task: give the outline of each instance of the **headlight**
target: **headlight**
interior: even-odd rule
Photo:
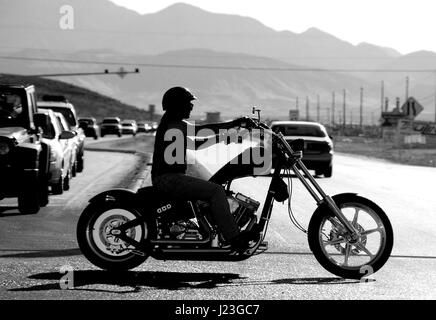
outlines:
[[[10,147],[8,143],[6,142],[0,141],[0,155],[5,155],[9,153],[10,149]]]

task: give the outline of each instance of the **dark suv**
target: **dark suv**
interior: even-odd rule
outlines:
[[[12,85],[0,85],[0,200],[7,197],[18,197],[18,209],[21,213],[32,214],[37,213],[41,207],[48,204],[48,172],[50,156],[49,146],[41,142],[41,129],[46,129],[50,121],[46,114],[37,114],[37,105],[35,99],[35,89],[33,85]]]
[[[115,134],[119,137],[123,136],[122,135],[122,130],[121,119],[118,117],[105,117],[102,122],[100,126],[101,137],[105,137],[103,136],[109,134]]]
[[[304,139],[304,148],[302,161],[308,169],[315,170],[315,175],[323,175],[326,177],[332,177],[333,153],[333,143],[325,128],[322,124],[315,122],[293,121],[272,121],[271,126],[273,131],[282,133],[287,141],[290,142],[297,139]]]

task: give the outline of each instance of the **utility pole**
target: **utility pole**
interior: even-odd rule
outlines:
[[[405,101],[407,101],[409,97],[409,78],[407,75],[406,80],[406,88]]]
[[[310,97],[306,96],[306,121],[309,121],[309,98]]]
[[[317,122],[320,122],[320,97],[318,93],[317,98]]]
[[[334,127],[335,123],[335,93],[333,90],[332,95],[332,124]]]
[[[381,113],[383,113],[384,103],[385,103],[384,92],[384,82],[382,79],[381,84]]]
[[[330,108],[326,108],[327,112],[327,122],[326,120],[327,125],[329,125],[330,127],[331,123],[330,112]]]
[[[342,119],[343,121],[342,125],[343,129],[343,133],[345,132],[346,122],[346,91],[347,90],[343,89],[343,106]]]
[[[436,71],[435,74],[435,87],[434,91],[435,89],[434,96],[434,100],[435,98],[434,104],[435,102],[435,108],[434,121],[436,124]]]
[[[360,130],[362,130],[363,126],[363,87],[361,87],[360,90],[360,117],[359,122]]]

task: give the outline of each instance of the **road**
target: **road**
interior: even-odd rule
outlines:
[[[316,179],[327,193],[356,192],[375,201],[386,211],[394,227],[395,242],[392,256],[385,266],[366,282],[339,279],[322,268],[309,251],[306,236],[291,224],[285,204],[276,204],[266,240],[269,242],[269,251],[242,262],[210,262],[158,261],[151,258],[134,270],[121,274],[116,277],[91,265],[81,254],[75,239],[75,226],[79,215],[92,195],[118,184],[136,163],[136,155],[107,152],[88,152],[85,171],[73,180],[71,190],[60,196],[52,196],[49,206],[36,215],[21,216],[14,206],[14,200],[0,201],[0,299],[60,299],[65,300],[88,299],[182,300],[191,299],[223,299],[227,300],[248,299],[304,300],[327,299],[436,299],[436,211],[436,201],[430,183],[436,180],[436,169],[398,165],[367,158],[336,154],[333,177]],[[292,207],[294,213],[302,225],[306,226],[315,207],[314,201],[298,181],[294,179]],[[233,188],[261,202],[264,197],[270,178],[266,177],[240,179]],[[68,289],[62,289],[62,282],[67,278],[73,286]],[[66,275],[62,270],[71,270]]]

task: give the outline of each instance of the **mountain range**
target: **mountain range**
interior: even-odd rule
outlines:
[[[338,116],[345,88],[347,108],[353,111],[357,122],[360,88],[364,87],[365,118],[378,117],[380,110],[380,82],[384,81],[385,95],[394,101],[396,96],[404,97],[405,78],[409,77],[409,93],[427,101],[422,117],[432,118],[434,109],[434,81],[434,72],[398,72],[398,70],[422,70],[433,69],[436,61],[436,53],[423,51],[403,56],[394,49],[363,43],[356,46],[315,28],[299,33],[288,31],[276,31],[249,17],[213,13],[187,4],[177,3],[157,12],[143,15],[105,0],[68,0],[74,14],[73,29],[64,31],[59,24],[63,16],[59,9],[66,3],[62,0],[1,0],[0,5],[0,72],[28,74],[114,70],[122,66],[127,69],[140,68],[142,72],[121,78],[114,76],[63,77],[58,79],[89,88],[145,109],[148,104],[158,104],[165,89],[173,85],[185,85],[191,87],[202,99],[198,101],[197,115],[208,111],[220,111],[226,116],[244,112],[251,104],[262,105],[266,113],[272,117],[286,117],[289,109],[295,108],[298,96],[301,113],[305,115],[306,96],[309,100],[311,115],[315,114],[317,95],[325,117],[332,104],[332,92],[336,91],[336,106]]]

